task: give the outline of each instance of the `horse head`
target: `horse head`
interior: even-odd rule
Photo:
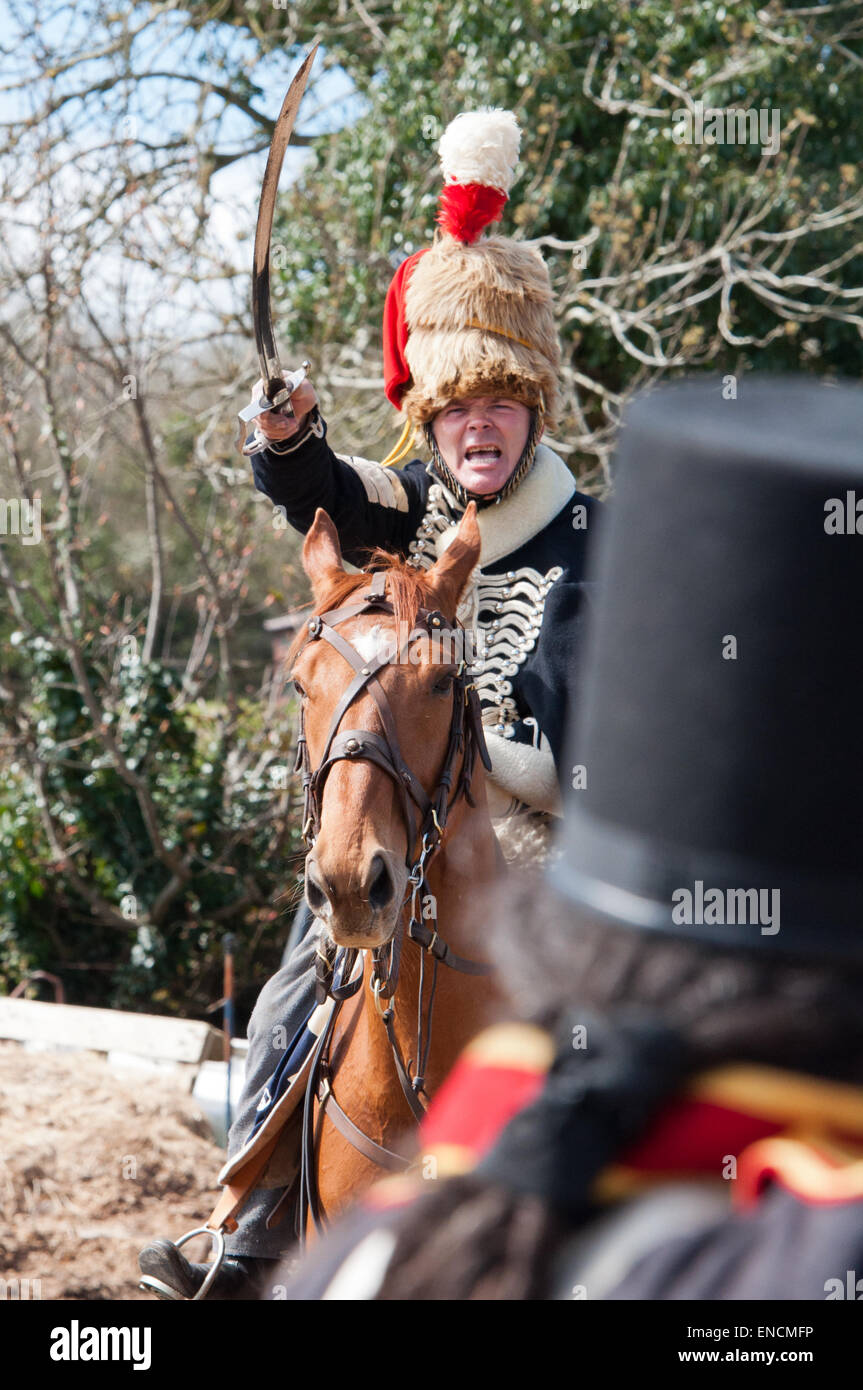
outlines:
[[[289,654],[290,672],[302,701],[302,760],[307,780],[307,832],[313,822],[313,843],[306,860],[305,889],[307,902],[337,945],[377,949],[393,938],[408,888],[410,867],[419,856],[431,806],[445,807],[461,771],[465,744],[457,730],[471,737],[463,706],[467,706],[464,631],[454,626],[458,603],[481,554],[475,504],[470,504],[448,549],[424,572],[381,550],[373,552],[369,572],[346,573],[335,527],[326,512],[319,508],[303,546],[303,563],[313,588],[315,615]]]

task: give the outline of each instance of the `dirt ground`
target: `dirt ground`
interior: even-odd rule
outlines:
[[[38,1294],[44,1300],[148,1299],[137,1287],[137,1251],[154,1236],[176,1237],[206,1220],[217,1196],[215,1178],[224,1160],[223,1151],[212,1141],[210,1127],[184,1082],[147,1073],[119,1074],[95,1054],[29,1053],[13,1043],[0,1043],[0,1279],[8,1297],[12,1279],[39,1281]],[[203,1259],[207,1243],[195,1244],[188,1254]]]

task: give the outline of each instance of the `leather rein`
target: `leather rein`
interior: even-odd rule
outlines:
[[[384,770],[396,787],[407,832],[408,891],[401,912],[410,900],[407,936],[421,947],[416,1062],[404,1059],[395,1034],[393,1000],[397,987],[404,934],[400,920],[389,943],[373,950],[370,987],[389,1040],[401,1088],[417,1122],[422,1119],[428,1099],[424,1087],[432,1034],[432,1013],[439,963],[468,975],[487,975],[491,967],[456,956],[438,933],[435,897],[428,892],[427,867],[441,847],[450,811],[462,796],[472,807],[471,784],[477,753],[488,771],[492,768],[483,733],[478,695],[462,658],[453,681],[453,704],[446,760],[431,798],[402,756],[392,710],[377,674],[394,661],[402,661],[421,627],[431,636],[464,630],[457,621],[451,625],[440,611],[420,608],[410,635],[400,647],[367,660],[334,629],[345,620],[373,611],[395,616],[393,604],[386,596],[386,570],[373,573],[370,587],[347,604],[309,619],[307,642],[326,640],[356,672],[335,709],[318,767],[312,771],[301,710],[295,771],[302,771],[304,803],[303,839],[310,850],[320,830],[323,792],[329,772],[339,760],[367,760]],[[321,941],[316,952],[316,991],[318,1003],[331,996],[336,1002],[313,1056],[304,1101],[297,1233],[302,1242],[308,1214],[318,1230],[326,1220],[315,1181],[314,1100],[319,1102],[318,1134],[325,1111],[342,1136],[374,1163],[395,1172],[409,1167],[409,1160],[373,1140],[353,1123],[333,1096],[329,1049],[341,1006],[361,988],[365,971],[356,969],[359,951],[348,947],[336,962],[338,948],[330,941]],[[375,699],[384,735],[361,729],[338,730],[346,711],[363,690]],[[424,1017],[423,1002],[426,956],[431,957],[432,981]],[[453,790],[454,768],[461,752],[461,768]]]

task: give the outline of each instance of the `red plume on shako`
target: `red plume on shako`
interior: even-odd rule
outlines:
[[[500,220],[513,180],[520,147],[521,133],[512,112],[492,109],[473,113],[462,113],[451,122],[440,141],[439,152],[445,184],[439,198],[439,209],[436,220],[445,233],[464,243],[474,243],[487,225]]]

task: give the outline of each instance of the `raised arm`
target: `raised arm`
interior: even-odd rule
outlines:
[[[303,535],[311,527],[317,507],[324,507],[336,526],[343,555],[351,564],[363,565],[371,548],[378,546],[405,554],[424,513],[428,482],[423,466],[418,461],[401,470],[388,469],[368,460],[336,455],[326,442],[326,426],[320,415],[315,390],[307,378],[292,395],[293,419],[269,412],[259,417],[243,451],[251,458],[255,486],[278,507],[282,507],[290,524]],[[253,398],[259,394],[260,382],[253,389]]]

